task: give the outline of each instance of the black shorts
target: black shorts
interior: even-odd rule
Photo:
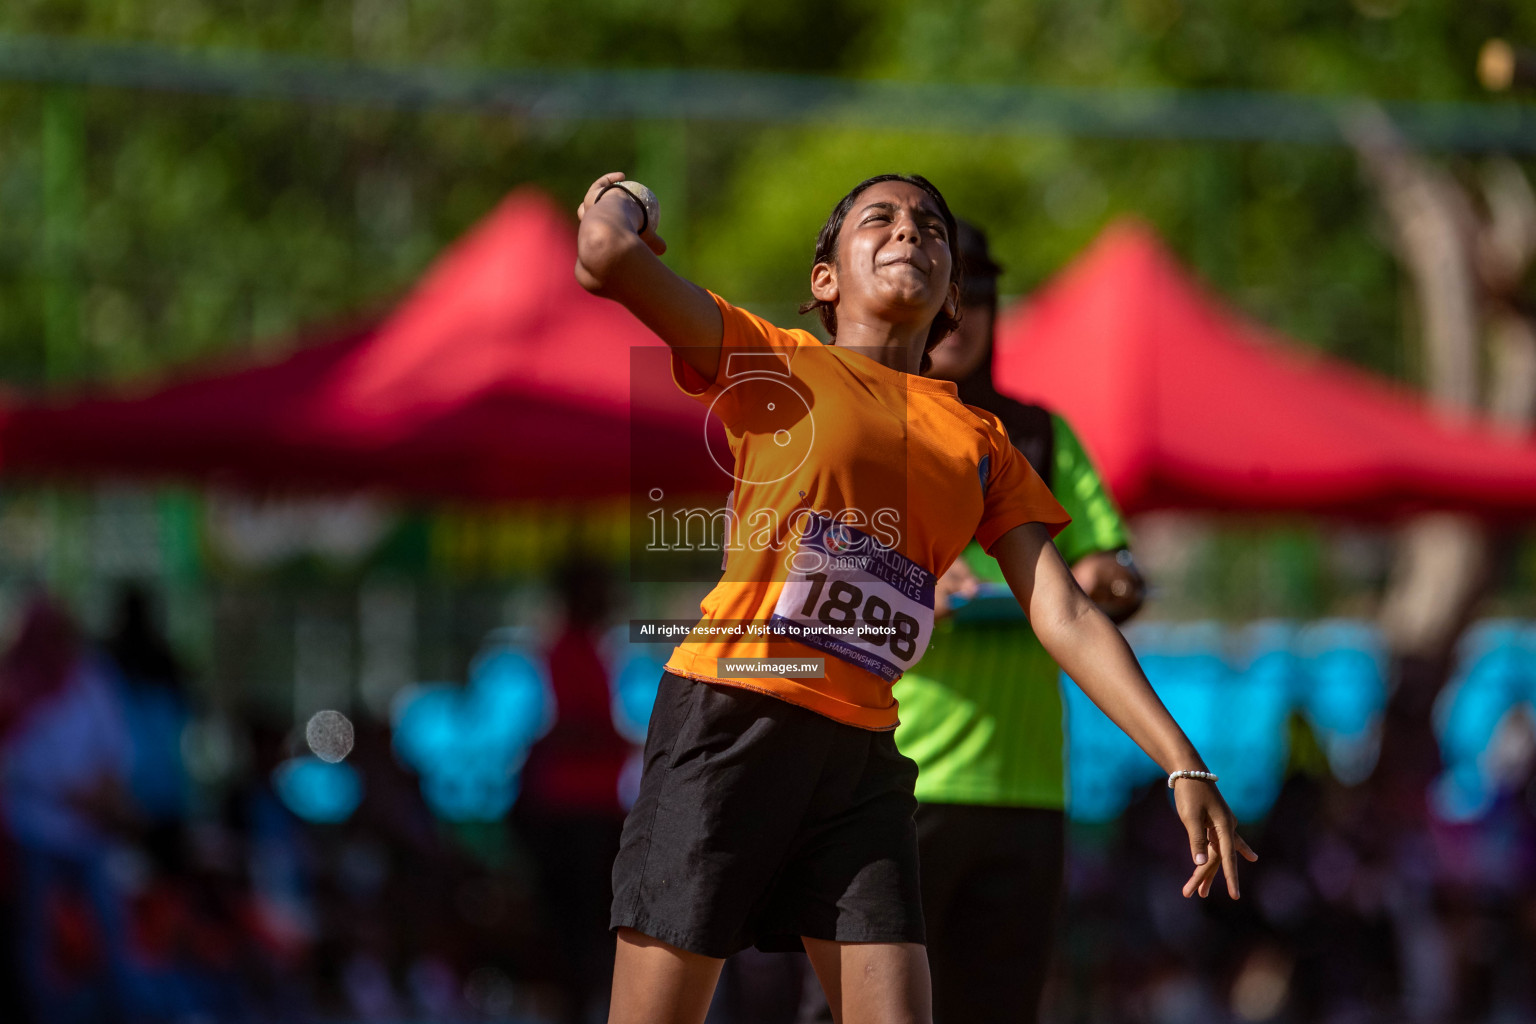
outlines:
[[[767,952],[801,950],[800,937],[863,942],[924,942],[913,795],[918,766],[896,749],[893,733],[854,728],[780,699],[746,689],[696,682],[664,672],[650,722],[639,796],[625,823],[613,874],[612,928],[627,927],[690,952],[722,958],[753,945]]]
[[[1050,965],[1063,881],[1066,818],[1062,811],[1037,808],[924,804],[917,813],[923,872],[923,900],[932,939],[929,954],[935,1023],[1036,1022]]]
[[[1063,881],[1065,817],[1061,810],[999,806],[923,804],[916,814],[922,863],[923,903],[931,942],[928,947],[935,1024],[1029,1024],[1037,1020],[1051,960]],[[831,1024],[833,1017],[820,989],[808,981],[797,1020],[806,1024]]]

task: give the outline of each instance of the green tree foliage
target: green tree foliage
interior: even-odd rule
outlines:
[[[1056,270],[1117,216],[1142,216],[1215,288],[1261,319],[1307,342],[1394,374],[1412,377],[1400,282],[1350,154],[1340,147],[969,135],[732,124],[565,123],[486,114],[14,83],[0,84],[0,378],[25,387],[150,378],[228,350],[282,350],[331,324],[385,309],[441,250],[519,183],[537,183],[571,206],[596,174],[621,167],[659,187],[675,264],[732,299],[782,318],[804,297],[813,235],[837,197],[865,175],[895,168],[929,174],[961,213],[989,227],[1008,270],[1003,290],[1022,294]],[[1238,6],[1203,0],[1046,0],[1031,2],[685,0],[681,2],[321,0],[237,4],[190,0],[12,0],[0,9],[0,34],[69,36],[229,53],[270,51],[331,60],[468,69],[676,67],[779,71],[909,80],[1121,88],[1259,89],[1425,101],[1480,98],[1472,73],[1478,46],[1491,35],[1536,41],[1536,8],[1390,0],[1259,0]]]

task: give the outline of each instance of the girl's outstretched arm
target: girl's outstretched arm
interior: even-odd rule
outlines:
[[[1082,591],[1041,524],[1032,522],[1007,531],[990,549],[1044,648],[1102,711],[1152,758],[1166,774],[1181,770],[1207,770],[1197,751],[1154,692],[1122,634]],[[1236,831],[1235,817],[1213,783],[1183,778],[1175,783],[1176,806],[1188,833],[1195,870],[1182,891],[1206,896],[1218,870],[1224,868],[1229,895],[1239,898],[1237,855],[1252,861],[1257,857]]]
[[[622,189],[610,189],[598,199],[606,186],[624,179],[623,172],[611,172],[594,181],[579,207],[578,258],[575,271],[578,282],[590,292],[622,303],[708,382],[716,380],[723,334],[723,321],[718,306],[704,289],[676,274],[657,258],[667,247],[649,226],[644,237],[638,233],[644,217],[640,205]]]

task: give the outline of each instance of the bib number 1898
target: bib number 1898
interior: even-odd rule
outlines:
[[[878,647],[889,646],[891,653],[908,662],[915,654],[920,625],[917,619],[901,611],[893,611],[889,603],[874,594],[866,596],[859,586],[844,580],[829,580],[825,573],[806,575],[805,580],[811,584],[799,613],[805,617],[814,616],[818,622],[831,626],[847,626],[860,622],[857,634],[860,640]]]
[[[801,570],[792,559],[769,621],[773,630],[815,650],[823,651],[893,683],[922,656],[933,630],[934,576],[929,570],[853,527],[835,523],[830,517],[818,517],[802,537],[794,557],[805,567]]]

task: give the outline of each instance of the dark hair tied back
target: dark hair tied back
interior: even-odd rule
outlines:
[[[838,257],[838,241],[845,218],[861,194],[874,185],[886,182],[902,182],[919,188],[933,198],[943,217],[952,252],[950,284],[960,284],[962,280],[962,262],[958,254],[954,252],[958,229],[956,220],[943,196],[933,184],[921,175],[883,174],[868,178],[858,184],[840,200],[819,232],[812,266],[824,263],[835,265]],[[927,373],[931,363],[928,353],[945,337],[958,327],[960,320],[959,308],[952,314],[942,308],[934,319],[925,343],[920,372]],[[827,334],[835,339],[837,332],[836,308],[834,303],[813,298],[800,306],[800,314],[816,311]]]

